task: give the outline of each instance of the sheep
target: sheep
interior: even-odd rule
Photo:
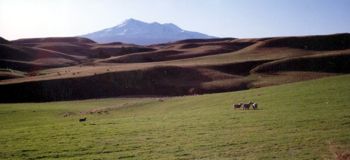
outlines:
[[[252,102],[247,103],[249,104],[244,103],[243,106],[243,110],[249,110],[251,105],[254,103]]]
[[[83,122],[87,120],[87,118],[85,116],[84,118],[80,118],[79,121],[79,122]]]
[[[254,110],[258,109],[258,104],[257,103],[253,103],[252,106],[252,107]]]
[[[241,108],[241,107],[243,103],[239,103],[237,104],[233,104],[233,108],[236,109]]]

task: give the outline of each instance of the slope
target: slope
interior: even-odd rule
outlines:
[[[40,103],[0,104],[0,143],[0,159],[49,159],[53,158],[66,159],[188,159],[330,159],[339,159],[349,157],[350,147],[350,119],[349,115],[350,107],[347,102],[350,94],[349,75],[285,85],[255,89],[245,91],[193,96],[166,98],[128,98]],[[231,108],[232,103],[244,102],[253,101],[259,103],[259,110],[235,110]],[[87,122],[81,123],[77,122],[80,117],[87,117]]]
[[[170,43],[147,46],[148,47],[119,43],[104,44],[86,43],[88,54],[78,49],[76,55],[70,47],[49,48],[59,50],[70,56],[85,55],[79,63],[65,67],[40,69],[35,71],[35,76],[23,77],[16,75],[11,76],[4,74],[8,77],[19,77],[19,78],[0,80],[0,90],[7,93],[7,96],[2,97],[2,101],[13,101],[17,100],[26,101],[44,101],[125,96],[162,96],[187,95],[222,92],[240,90],[294,82],[319,78],[341,74],[349,73],[350,33],[330,35],[298,37],[281,37],[250,39],[235,39],[231,38],[217,39],[191,39]],[[42,43],[36,43],[34,48],[39,46],[44,47],[58,45],[46,41]],[[24,92],[33,97],[18,97],[17,91],[20,87]],[[191,80],[182,77],[187,75]],[[76,42],[66,44],[76,45]],[[97,92],[93,88],[99,88]],[[326,43],[330,45],[325,47]],[[16,70],[16,68],[8,68]]]

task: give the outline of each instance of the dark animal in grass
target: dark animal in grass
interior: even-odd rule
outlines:
[[[87,120],[87,118],[85,116],[84,118],[80,118],[79,121],[79,122],[83,122]]]
[[[257,103],[253,103],[252,106],[252,107],[254,110],[258,109],[258,104]]]
[[[237,104],[233,104],[233,108],[236,109],[241,108],[241,107],[243,103],[239,103]]]
[[[242,106],[244,111],[245,110],[249,110],[251,105],[254,103],[250,102],[246,104],[245,102]]]

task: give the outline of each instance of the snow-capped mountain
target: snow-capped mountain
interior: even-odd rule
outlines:
[[[87,34],[82,36],[93,40],[100,43],[119,42],[130,43],[144,45],[163,43],[181,40],[188,39],[205,39],[214,38],[216,37],[206,35],[201,33],[189,31],[184,30],[175,25],[171,23],[160,24],[156,22],[148,23],[133,19],[126,19],[123,23],[111,28],[104,29],[99,31]]]

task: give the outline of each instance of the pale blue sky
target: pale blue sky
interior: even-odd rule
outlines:
[[[320,34],[326,34],[344,32],[350,32],[350,0],[0,0],[0,36],[9,39],[13,39],[33,37],[62,36],[73,36],[87,33],[114,26],[129,18],[138,19],[147,22],[173,23],[186,30],[196,31],[215,36],[224,37],[239,37],[237,38],[280,36]]]

